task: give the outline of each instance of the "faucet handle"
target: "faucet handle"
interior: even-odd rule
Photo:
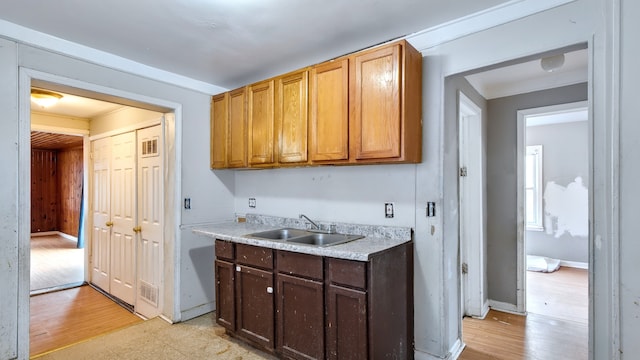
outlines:
[[[336,228],[336,224],[331,224],[330,223],[328,232],[331,234],[335,234],[337,232]]]

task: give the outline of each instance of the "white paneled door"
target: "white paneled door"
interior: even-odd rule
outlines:
[[[92,141],[93,176],[92,195],[93,232],[92,233],[91,282],[107,292],[125,302],[134,306],[135,311],[149,318],[159,315],[161,311],[163,240],[162,232],[163,220],[163,177],[162,166],[163,162],[161,125]]]
[[[135,304],[135,257],[136,253],[134,231],[136,224],[136,133],[130,132],[112,137],[111,190],[111,268],[111,274],[110,293],[128,304]]]
[[[162,130],[160,126],[138,130],[138,250],[138,294],[136,311],[148,318],[154,317],[160,314],[163,277],[162,273],[163,245],[163,178]]]
[[[91,236],[92,240],[91,249],[91,282],[97,286],[108,292],[110,283],[110,238],[111,234],[110,195],[110,173],[111,151],[111,138],[103,138],[92,142],[91,147],[91,151],[93,159],[93,172],[92,177],[93,181],[92,190],[92,229]]]

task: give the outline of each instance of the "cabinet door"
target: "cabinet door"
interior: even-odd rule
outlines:
[[[347,160],[349,156],[349,77],[348,58],[322,64],[315,67],[311,70],[310,135],[310,155],[312,161],[326,161]]]
[[[324,359],[324,316],[323,286],[322,282],[277,273],[277,302],[278,344],[279,352],[288,357],[296,359]]]
[[[333,285],[329,285],[327,292],[327,359],[367,359],[367,304],[365,292]]]
[[[351,130],[351,150],[356,160],[394,158],[401,157],[401,95],[400,86],[401,72],[400,45],[394,45],[354,56],[352,63],[353,69],[352,73],[351,102],[352,109]]]
[[[235,331],[235,306],[234,283],[234,267],[232,263],[224,261],[215,260],[216,302],[216,322],[231,331]]]
[[[303,71],[286,76],[277,79],[276,92],[277,96],[276,103],[276,123],[279,136],[278,159],[278,163],[298,163],[307,161],[308,95],[308,71]]]
[[[227,152],[228,166],[232,168],[239,168],[247,166],[247,137],[246,114],[246,92],[245,88],[240,88],[229,93],[229,107],[228,144]]]
[[[211,101],[210,148],[211,153],[210,156],[211,168],[216,169],[227,168],[227,131],[229,120],[228,105],[229,93],[225,93],[212,97],[212,103]]]
[[[266,348],[272,350],[274,349],[274,317],[273,276],[272,272],[261,270],[250,267],[237,265],[236,270],[236,322],[237,334]]]
[[[249,126],[248,131],[248,149],[249,161],[250,165],[270,164],[274,162],[274,84],[273,80],[270,80],[249,86],[248,113],[248,122]]]

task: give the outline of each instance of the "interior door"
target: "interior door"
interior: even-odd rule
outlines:
[[[111,278],[110,293],[128,304],[135,304],[135,244],[134,233],[136,209],[136,132],[130,132],[112,137],[111,189],[111,220],[113,224],[111,238]]]
[[[110,171],[111,149],[111,138],[104,138],[91,142],[91,150],[93,161],[93,177],[92,196],[93,200],[92,213],[92,232],[91,255],[91,282],[109,293],[110,287],[110,237],[111,233],[110,204]]]
[[[139,255],[138,256],[138,297],[135,311],[151,319],[161,313],[161,299],[163,279],[163,218],[164,214],[163,199],[163,139],[161,125],[139,130],[137,144],[138,150],[138,215],[137,238]]]

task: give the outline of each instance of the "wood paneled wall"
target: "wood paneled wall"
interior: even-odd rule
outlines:
[[[83,151],[81,147],[72,149],[48,150],[32,149],[31,170],[31,233],[51,231],[59,231],[74,236],[78,236],[78,231],[82,193],[83,173]]]
[[[83,182],[83,152],[82,147],[78,148],[59,150],[58,156],[59,194],[58,231],[77,237],[78,233]]]
[[[53,150],[43,150],[33,149],[31,153],[31,233],[53,231],[57,230],[58,224],[58,186],[57,163],[57,151]]]

